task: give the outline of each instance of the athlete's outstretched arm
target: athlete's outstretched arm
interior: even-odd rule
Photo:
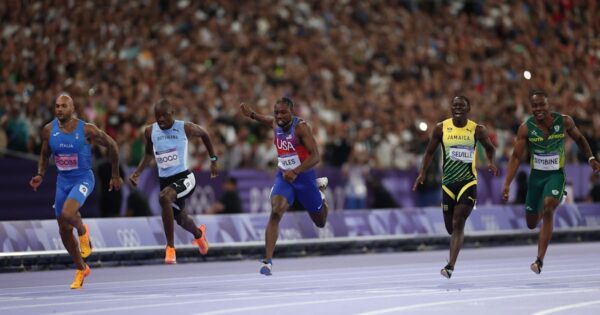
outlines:
[[[186,134],[188,137],[200,137],[202,140],[208,152],[211,159],[211,165],[210,163],[211,173],[211,178],[215,178],[218,174],[218,170],[216,156],[212,143],[211,139],[208,133],[205,129],[198,125],[190,122],[186,122],[184,126]]]
[[[577,143],[578,147],[587,158],[590,165],[593,168],[594,172],[600,172],[600,163],[596,160],[594,155],[590,148],[589,144],[585,138],[581,133],[575,124],[575,123],[571,117],[567,115],[563,115],[564,119],[564,125],[565,129],[571,138]]]
[[[44,126],[41,134],[42,140],[42,145],[40,154],[38,162],[38,166],[37,173],[30,181],[30,185],[35,192],[37,189],[41,184],[49,162],[50,152],[48,145],[49,138],[50,136],[51,126],[50,122]]]
[[[254,111],[247,105],[245,103],[241,103],[240,105],[240,109],[243,115],[252,119],[260,122],[271,127],[273,127],[274,119],[274,117],[269,115],[265,115],[259,114]]]
[[[485,150],[488,164],[488,169],[492,172],[494,176],[498,176],[498,170],[494,162],[495,148],[491,142],[489,137],[487,131],[486,127],[481,125],[477,125],[475,135],[476,139],[482,144]]]
[[[433,130],[432,135],[426,149],[425,155],[424,155],[420,171],[418,176],[415,181],[413,185],[413,191],[416,191],[418,185],[423,184],[424,178],[425,178],[425,174],[432,160],[433,156],[435,152],[442,140],[443,131],[442,127],[442,123],[438,123]]]
[[[85,136],[93,143],[95,143],[105,147],[108,149],[108,158],[111,164],[112,175],[109,184],[109,191],[112,191],[113,189],[120,190],[123,181],[120,176],[119,165],[119,160],[118,147],[116,142],[109,136],[105,132],[101,130],[96,126],[92,124],[86,123],[84,127]]]
[[[147,166],[154,157],[153,152],[153,146],[151,138],[151,134],[152,126],[147,126],[144,131],[144,154],[142,158],[135,171],[130,175],[129,179],[131,183],[137,187],[138,179],[141,173]]]
[[[519,128],[516,137],[512,154],[508,163],[506,179],[505,179],[503,191],[503,200],[508,202],[510,187],[510,185],[515,176],[519,166],[522,157],[526,149],[528,129],[527,125],[524,122]]]

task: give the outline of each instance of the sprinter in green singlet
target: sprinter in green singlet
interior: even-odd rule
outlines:
[[[442,144],[443,164],[442,189],[442,206],[446,231],[451,235],[450,248],[450,253],[447,265],[441,271],[441,275],[447,278],[451,278],[458,255],[464,240],[464,228],[466,220],[471,213],[475,205],[477,197],[477,174],[475,166],[476,160],[476,145],[479,141],[485,149],[489,170],[496,176],[498,172],[494,160],[495,149],[489,138],[485,127],[467,118],[470,108],[470,101],[464,96],[455,96],[452,102],[451,109],[452,117],[437,124],[434,128],[424,156],[419,174],[413,186],[413,192],[424,181],[425,175],[435,152],[440,143]]]
[[[575,141],[595,172],[600,172],[600,165],[593,154],[587,141],[580,132],[571,117],[557,112],[550,112],[546,92],[539,90],[533,90],[529,96],[533,116],[519,127],[512,155],[509,162],[503,192],[503,200],[508,201],[510,185],[517,171],[525,149],[529,150],[530,156],[531,172],[529,178],[526,202],[526,220],[528,228],[535,229],[541,219],[543,221],[539,234],[537,260],[529,266],[534,273],[540,274],[542,269],[544,257],[552,234],[554,213],[565,192],[565,174],[564,170],[565,158],[565,132]]]

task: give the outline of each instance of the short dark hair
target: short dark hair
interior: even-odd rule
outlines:
[[[293,109],[294,105],[293,101],[289,98],[285,97],[283,97],[275,102],[277,103],[275,104],[283,104],[287,105],[290,109]]]
[[[548,98],[548,95],[544,90],[540,89],[531,89],[529,92],[529,98],[531,102],[532,97],[536,95],[540,95],[546,98]]]
[[[172,109],[171,104],[167,99],[163,98],[160,98],[154,105],[154,109],[161,108],[166,110],[170,110]]]
[[[466,102],[467,106],[471,107],[470,106],[470,102],[468,98],[466,96],[462,95],[458,95],[454,97],[456,98],[455,99],[457,98],[462,99]]]

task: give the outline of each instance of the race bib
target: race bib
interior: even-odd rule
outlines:
[[[54,156],[54,160],[58,170],[63,171],[67,171],[71,170],[78,169],[78,155],[76,154],[58,154]]]
[[[537,170],[560,170],[560,159],[559,154],[555,152],[545,154],[539,153],[533,153],[533,168]]]
[[[455,146],[449,148],[449,157],[451,160],[464,162],[465,163],[472,163],[473,159],[474,149],[473,147],[463,146]]]
[[[283,170],[291,170],[297,168],[301,163],[298,155],[297,154],[293,154],[293,155],[284,156],[278,158],[278,167]]]
[[[155,152],[155,158],[158,167],[163,169],[180,165],[180,159],[175,148],[163,151]]]

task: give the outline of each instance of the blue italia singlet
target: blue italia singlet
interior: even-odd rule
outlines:
[[[59,128],[58,119],[52,121],[51,132],[49,136],[48,144],[53,156],[58,172],[54,207],[56,217],[60,216],[66,199],[75,199],[81,207],[87,198],[93,190],[95,185],[95,179],[91,167],[91,146],[87,143],[84,130],[85,122],[79,120],[76,129],[70,133],[66,133]]]
[[[85,137],[84,128],[85,123],[79,119],[76,129],[70,133],[63,132],[59,127],[57,118],[52,123],[51,133],[48,143],[53,155],[56,166],[58,170],[59,176],[76,177],[88,173],[91,168],[91,147],[87,142]]]

